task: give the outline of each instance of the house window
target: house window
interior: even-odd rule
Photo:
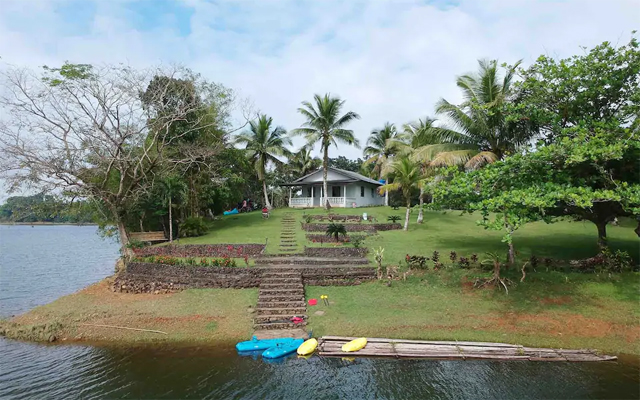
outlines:
[[[361,192],[360,190],[361,194],[361,197],[364,197],[365,195],[365,187],[363,186],[361,186]]]
[[[332,186],[332,197],[340,197],[341,195],[341,187],[339,186]]]
[[[371,197],[374,198],[375,196],[375,189],[373,188],[371,188]]]

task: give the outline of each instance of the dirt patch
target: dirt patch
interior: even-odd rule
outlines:
[[[604,338],[613,335],[618,335],[624,337],[629,342],[634,342],[640,339],[640,327],[635,326],[631,327],[602,320],[593,318],[588,318],[578,314],[568,313],[548,313],[545,312],[537,314],[523,314],[509,313],[499,317],[491,317],[487,318],[493,323],[489,326],[496,326],[493,330],[524,334],[538,335],[543,332],[550,335],[583,337],[588,338]]]

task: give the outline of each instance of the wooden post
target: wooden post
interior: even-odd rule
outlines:
[[[311,202],[310,207],[314,207],[314,195],[315,189],[314,191],[314,187],[312,184],[311,191]]]
[[[289,194],[289,202],[288,206],[291,208],[292,207],[291,203],[292,195],[292,187],[290,187]]]

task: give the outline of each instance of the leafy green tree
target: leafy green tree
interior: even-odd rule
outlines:
[[[614,122],[637,133],[640,113],[640,45],[633,35],[628,44],[615,48],[610,42],[605,42],[580,55],[558,60],[546,55],[540,56],[535,63],[528,68],[519,70],[522,80],[515,83],[514,88],[517,93],[510,111],[514,120],[529,119],[538,127],[546,143],[551,143],[557,138],[566,134],[565,129],[580,126],[589,128],[603,122],[609,123]]]
[[[529,120],[524,118],[515,120],[507,118],[508,105],[512,97],[512,83],[517,68],[520,62],[511,67],[507,68],[503,76],[499,73],[497,61],[479,60],[479,73],[463,75],[457,78],[457,85],[462,91],[464,100],[462,104],[455,105],[442,98],[436,105],[436,112],[447,117],[452,123],[451,127],[444,126],[436,129],[443,142],[465,145],[480,152],[474,154],[464,150],[457,153],[449,154],[450,157],[456,156],[461,160],[466,161],[467,168],[474,169],[503,158],[505,155],[512,154],[520,147],[528,144],[537,132]]]
[[[343,128],[349,123],[356,119],[361,118],[355,112],[349,111],[340,116],[344,101],[337,97],[331,97],[329,93],[322,96],[316,94],[314,97],[314,104],[306,101],[302,102],[302,107],[298,108],[298,112],[306,118],[306,122],[299,128],[293,131],[294,134],[303,135],[309,145],[314,145],[319,142],[323,153],[323,195],[325,199],[325,209],[329,208],[327,179],[329,158],[328,154],[329,148],[332,144],[337,146],[337,141],[358,147],[359,145],[357,140],[354,136],[353,131]]]
[[[266,170],[268,164],[281,165],[283,162],[276,157],[283,156],[289,156],[290,152],[286,146],[291,146],[291,140],[286,135],[285,129],[279,126],[272,128],[273,119],[264,114],[259,116],[258,121],[251,121],[249,131],[242,133],[236,137],[236,143],[244,144],[249,158],[253,165],[257,174],[258,180],[262,183],[265,202],[266,207],[271,208],[271,204],[269,200],[265,176]]]
[[[359,172],[362,170],[363,160],[359,158],[353,160],[349,159],[344,156],[339,156],[335,158],[329,158],[328,162],[328,166],[331,167],[345,170],[355,172]]]
[[[400,156],[389,166],[392,181],[380,187],[380,191],[401,191],[406,203],[406,210],[404,226],[403,230],[408,231],[409,218],[411,209],[411,199],[412,191],[423,184],[424,178],[420,164],[413,161],[408,156]]]
[[[393,156],[396,154],[405,146],[403,142],[399,140],[399,136],[394,124],[387,122],[382,129],[373,129],[367,141],[367,144],[363,151],[365,159],[364,166],[373,164],[373,168],[372,172],[376,175],[377,179],[382,179],[384,170],[388,169],[387,167],[393,160]],[[385,205],[389,206],[389,194],[385,190]]]

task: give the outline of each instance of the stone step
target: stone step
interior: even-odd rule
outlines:
[[[302,285],[302,279],[299,273],[297,276],[285,277],[263,277],[262,280],[262,284],[298,284]]]
[[[285,307],[283,308],[256,308],[256,314],[260,316],[263,315],[306,315],[306,307]]]
[[[254,329],[259,330],[263,330],[286,329],[291,329],[300,328],[306,326],[306,320],[298,324],[294,324],[293,322],[285,323],[270,323],[258,324],[254,324]]]
[[[300,279],[299,281],[293,282],[284,282],[266,283],[264,282],[259,285],[260,289],[294,289],[303,290],[302,280]]]
[[[270,269],[263,271],[261,275],[263,279],[284,279],[297,278],[301,278],[301,273],[298,271],[293,271],[289,269],[285,269],[281,271],[278,271]]]
[[[304,302],[304,295],[281,294],[279,295],[260,295],[258,299],[258,303],[275,302]]]
[[[286,315],[273,314],[271,315],[262,315],[254,317],[254,324],[271,323],[276,323],[289,322],[292,318],[297,317],[301,318],[306,319],[306,315],[303,314],[301,315],[290,314]]]
[[[306,305],[304,301],[297,300],[293,301],[262,301],[259,299],[256,306],[256,309],[267,308],[306,308]]]
[[[269,288],[269,289],[261,287],[259,291],[259,295],[271,296],[274,295],[304,295],[304,290],[302,286],[296,288],[284,288],[286,289],[278,288]]]

